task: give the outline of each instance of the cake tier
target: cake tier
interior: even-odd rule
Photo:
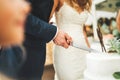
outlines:
[[[97,74],[93,74],[90,72],[87,71],[87,69],[84,73],[84,80],[117,80],[112,76],[111,75],[105,76]]]
[[[113,76],[113,73],[116,72],[120,71],[120,55],[119,54],[115,54],[101,53],[90,53],[92,54],[88,54],[87,57],[87,68],[84,74],[85,78],[85,80],[115,80]]]

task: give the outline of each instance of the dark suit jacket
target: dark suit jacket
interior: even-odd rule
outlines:
[[[12,78],[16,78],[17,77],[17,73],[22,65],[25,59],[25,53],[22,52],[24,52],[21,47],[15,46],[10,48],[5,48],[1,50],[0,51],[0,74],[4,74],[4,75]]]
[[[56,33],[57,29],[55,26],[48,24],[49,19],[50,15],[53,5],[53,0],[29,0],[31,3],[32,7],[32,11],[30,15],[28,17],[26,25],[26,30],[25,35],[26,33],[26,39],[24,43],[24,45],[26,49],[27,55],[27,59],[21,70],[19,74],[20,77],[27,78],[41,78],[41,77],[43,73],[44,66],[46,53],[46,43],[52,40]],[[37,80],[35,79],[34,79],[32,80]]]

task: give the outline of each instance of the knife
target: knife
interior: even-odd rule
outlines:
[[[77,44],[73,42],[72,41],[70,45],[75,48],[81,49],[86,51],[99,53],[101,52],[94,49],[88,47],[84,47]]]

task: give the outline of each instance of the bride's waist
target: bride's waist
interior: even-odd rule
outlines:
[[[81,35],[79,34],[83,34],[83,29],[77,28],[78,29],[72,28],[68,28],[70,27],[66,28],[60,28],[60,30],[64,30],[63,31],[71,33],[77,34]]]
[[[67,28],[69,29],[60,29],[65,32],[69,35],[74,38],[80,39],[85,37],[84,32],[83,34],[83,30],[77,29],[71,29]]]
[[[76,28],[83,28],[83,24],[78,24],[68,23],[64,23],[62,24],[58,24],[58,26],[66,28],[65,27],[69,28],[67,27],[71,28],[75,27]]]
[[[83,31],[83,26],[82,25],[72,24],[61,24],[63,25],[58,25],[59,28],[63,30],[72,31],[70,30],[75,31]]]

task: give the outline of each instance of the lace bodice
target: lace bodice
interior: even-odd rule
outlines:
[[[83,12],[79,13],[73,8],[66,3],[64,3],[60,10],[57,12],[56,13],[56,21],[58,26],[61,26],[65,24],[69,24],[82,25],[86,22],[86,20],[88,17],[88,11],[84,10]]]

